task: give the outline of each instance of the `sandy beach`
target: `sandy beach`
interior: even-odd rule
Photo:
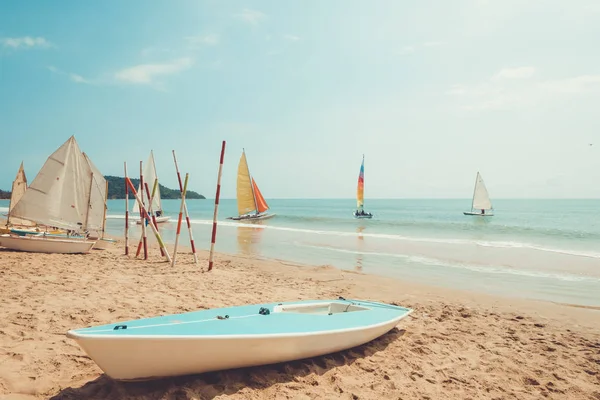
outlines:
[[[520,301],[424,286],[398,280],[337,269],[330,265],[304,266],[282,261],[217,254],[215,269],[209,273],[200,272],[206,265],[207,253],[200,253],[200,264],[195,265],[190,253],[179,254],[176,269],[161,260],[157,249],[152,249],[149,261],[123,256],[123,245],[121,241],[114,248],[85,255],[68,255],[21,253],[0,249],[1,300],[0,319],[0,399],[213,399],[313,399],[317,398],[388,399],[600,399],[600,312],[593,309],[529,301]],[[416,311],[388,334],[366,345],[340,353],[282,364],[167,379],[143,383],[119,383],[108,378],[65,333],[73,328],[200,309],[260,302],[339,297],[389,302],[412,308]]]

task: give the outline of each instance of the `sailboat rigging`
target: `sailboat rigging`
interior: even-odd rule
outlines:
[[[12,225],[15,226],[24,226],[31,227],[36,225],[36,223],[25,219],[14,217],[11,218],[10,212],[22,197],[25,193],[27,189],[27,179],[25,174],[23,162],[20,165],[20,166],[14,181],[13,181],[10,200],[9,201],[9,210],[7,215],[6,226]]]
[[[478,172],[476,177],[471,210],[470,212],[463,212],[464,215],[477,216],[493,216],[493,207],[486,187],[482,177],[480,173]]]
[[[267,219],[276,215],[274,213],[270,214],[265,212],[270,208],[267,203],[250,173],[244,149],[238,165],[237,184],[237,193],[238,217],[228,217],[228,219],[235,220],[258,220]]]
[[[158,183],[158,177],[154,158],[152,150],[151,152],[144,171],[144,183],[147,183],[150,194],[152,198],[152,204],[148,206],[149,215],[155,219],[157,224],[169,221],[169,216],[165,215],[162,209],[160,189],[160,185]],[[132,213],[139,213],[139,206],[135,200],[133,203]],[[138,193],[142,193],[140,185],[138,185]],[[155,185],[156,180],[156,190],[153,197],[153,192]],[[136,223],[141,225],[141,221],[139,218]]]
[[[364,211],[364,154],[362,161],[359,174],[357,188],[357,209],[353,213],[354,217],[360,219],[368,219],[372,218],[372,214]]]
[[[72,135],[66,142],[50,155],[30,186],[9,212],[9,217],[25,219],[43,225],[67,230],[68,234],[87,235],[88,231],[102,229],[104,198],[93,195],[93,182],[95,173],[104,180],[102,176],[82,153],[74,137]],[[78,240],[57,238],[42,236],[22,236],[0,235],[0,245],[14,250],[51,253],[87,253],[96,242],[83,237]],[[101,203],[95,201],[100,197]]]

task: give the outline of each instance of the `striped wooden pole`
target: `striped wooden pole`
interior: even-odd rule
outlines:
[[[129,210],[128,212],[129,204],[128,206],[129,194],[128,186],[125,182],[125,238],[125,255],[129,255],[129,236],[128,232],[129,226]],[[125,161],[124,164],[125,179],[127,179],[127,164]]]
[[[208,271],[211,271],[213,267],[213,259],[214,247],[216,238],[217,226],[217,222],[218,208],[220,192],[220,186],[225,150],[226,145],[226,141],[222,141],[222,146],[220,158],[220,163],[218,172],[217,189],[216,188],[215,205],[213,219],[213,224],[211,240],[211,244],[209,256],[209,262]]]
[[[142,214],[142,218],[150,218],[146,210],[146,209],[142,203],[142,201],[129,178],[126,178],[126,182],[135,197],[137,201],[140,206],[140,213]],[[165,245],[160,234],[154,225],[155,224],[149,224],[154,233],[158,243],[161,248],[164,252],[166,258],[169,263],[171,258]]]
[[[184,203],[184,209],[186,220],[191,247],[195,263],[198,264],[198,259],[191,227],[191,224],[187,207],[187,203]],[[176,168],[177,176],[181,195],[183,193],[183,189],[181,177],[178,167],[178,165],[176,157],[175,150],[172,150],[174,161]]]
[[[153,208],[153,200],[155,196],[157,187],[158,185],[158,180],[156,179],[155,178],[152,192],[151,196],[149,189],[148,182],[145,182],[145,189],[147,196],[149,200],[148,212],[151,218],[148,222],[149,223],[154,224],[154,225],[158,231],[158,227],[155,214]],[[162,248],[160,248],[161,256],[164,256],[164,252],[163,252]]]
[[[183,186],[183,190],[181,194],[181,202],[178,220],[176,235],[175,245],[173,255],[172,263],[172,267],[175,266],[177,250],[180,235],[183,212],[184,207],[185,203],[185,195],[186,195],[189,173],[186,173],[185,181]]]
[[[140,240],[139,240],[136,253],[136,257],[139,256],[142,249],[146,249],[145,242],[144,238],[146,237],[142,209],[144,206],[144,197],[142,164],[142,161],[140,161],[140,193],[141,203],[138,204],[139,214],[140,214],[141,230]],[[147,253],[145,258],[147,260]]]

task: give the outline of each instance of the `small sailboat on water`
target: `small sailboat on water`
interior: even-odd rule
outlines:
[[[143,176],[144,182],[148,184],[149,191],[152,198],[152,204],[148,206],[148,212],[151,217],[156,220],[156,224],[167,222],[169,221],[170,217],[164,214],[162,207],[161,201],[160,186],[158,182],[158,177],[153,153],[151,150],[150,155],[145,167]],[[135,200],[133,203],[132,213],[137,213],[139,216],[139,206]],[[141,187],[139,184],[137,191],[143,198],[146,191],[141,192]],[[137,219],[136,223],[141,225],[141,219]],[[149,199],[145,200],[149,202]]]
[[[482,177],[478,171],[476,178],[472,202],[471,212],[464,212],[463,211],[464,215],[477,216],[493,216],[493,207],[486,187]]]
[[[277,214],[271,213],[266,213],[269,207],[258,187],[254,179],[250,173],[244,149],[238,165],[237,188],[237,193],[238,217],[228,217],[228,219],[235,220],[261,220],[271,218]]]
[[[358,179],[357,192],[357,209],[353,213],[354,217],[360,219],[368,219],[372,218],[372,214],[364,211],[364,154],[362,161]]]
[[[90,165],[90,161],[82,153],[74,137],[72,135],[66,142],[50,155],[30,186],[9,212],[9,218],[20,218],[47,226],[66,230],[70,234],[79,235],[80,239],[52,237],[44,235],[30,236],[16,236],[9,234],[0,235],[0,246],[19,251],[51,253],[87,253],[97,241],[85,239],[88,231],[102,229],[102,219],[104,215],[104,199],[99,203],[95,200],[99,197],[93,195],[94,172],[98,173],[96,168]]]

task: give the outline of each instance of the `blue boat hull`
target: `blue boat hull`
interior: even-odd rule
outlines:
[[[353,300],[310,300],[281,303],[270,303],[199,311],[123,322],[68,331],[67,336],[75,340],[106,374],[117,380],[135,380],[200,373],[219,370],[276,363],[318,356],[354,347],[368,342],[384,334],[395,327],[399,321],[411,313],[410,309],[381,303]]]

